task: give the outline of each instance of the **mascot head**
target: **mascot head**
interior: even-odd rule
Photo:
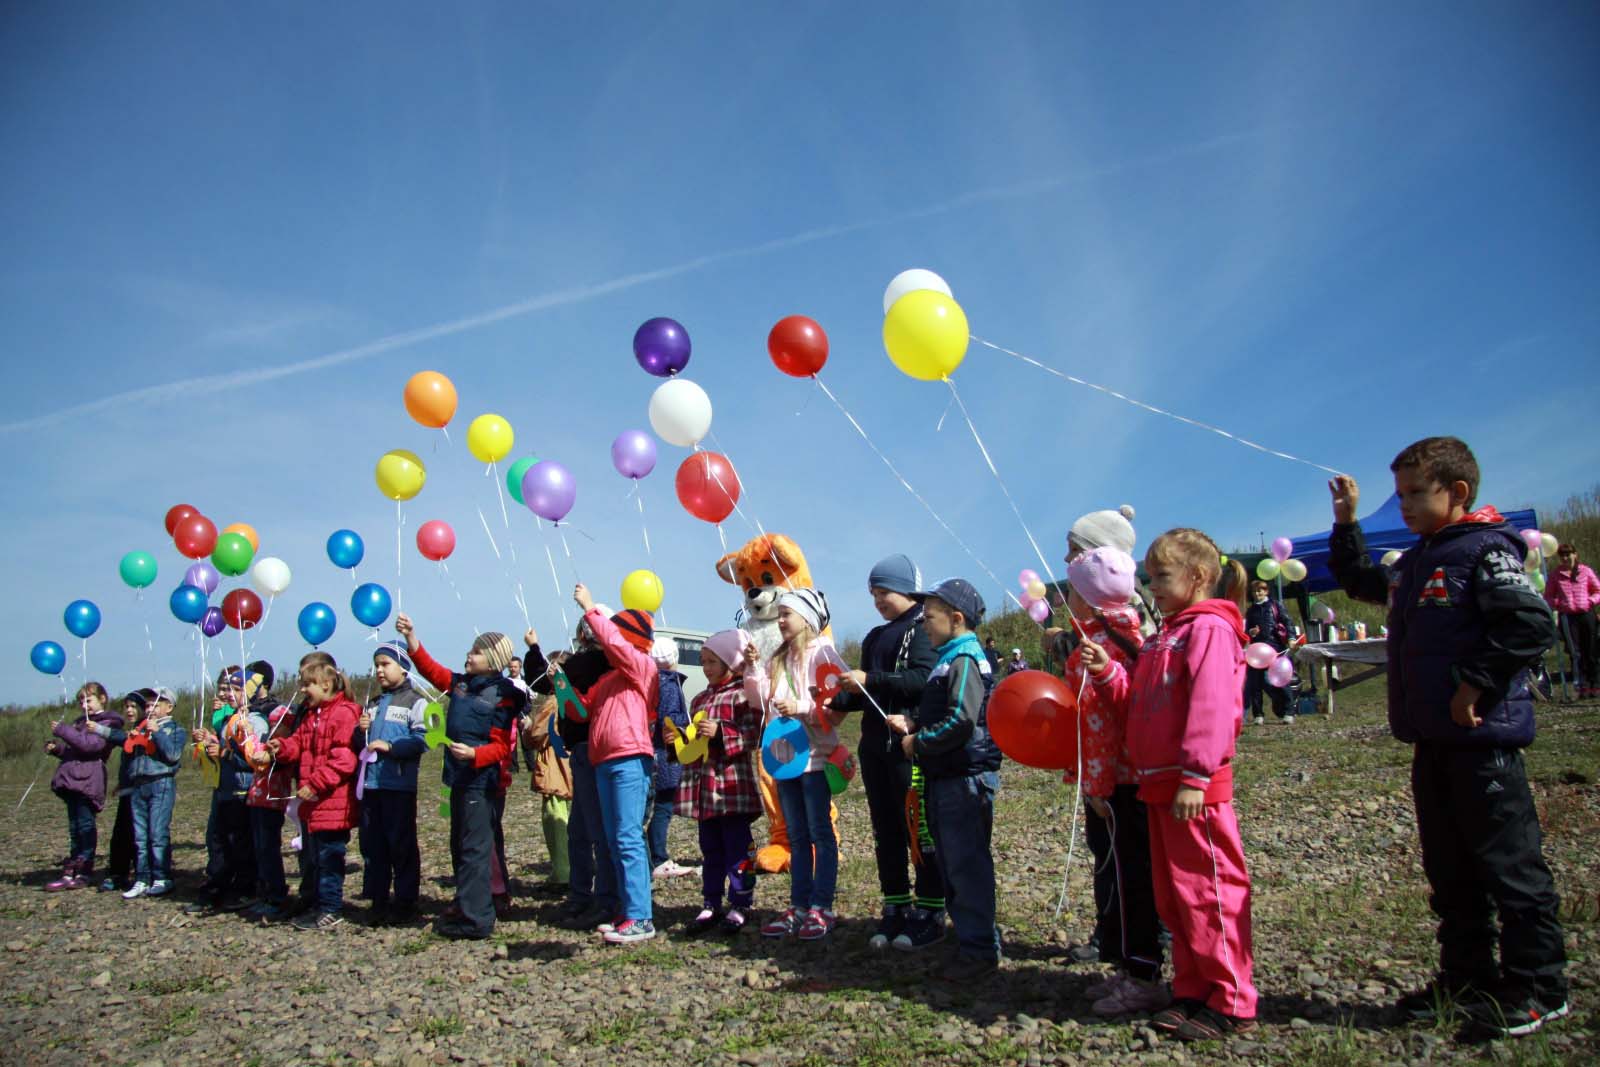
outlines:
[[[766,534],[750,540],[736,552],[729,553],[716,562],[716,571],[723,580],[740,588],[744,597],[744,611],[747,619],[771,622],[776,620],[778,596],[786,589],[810,587],[814,584],[803,553],[791,539],[781,534]]]

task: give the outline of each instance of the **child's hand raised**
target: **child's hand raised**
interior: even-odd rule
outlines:
[[[1359,487],[1355,479],[1348,475],[1340,474],[1330,480],[1328,484],[1332,498],[1334,519],[1336,523],[1348,525],[1356,522],[1356,515],[1360,494]]]
[[[418,646],[413,622],[407,614],[399,613],[395,621],[395,629],[407,642],[408,648],[414,651]]]
[[[573,597],[580,609],[586,613],[594,608],[594,601],[590,592],[584,583],[580,582],[575,585]]]
[[[759,661],[760,655],[756,646],[753,642],[744,646],[742,653],[743,659],[747,666],[755,666]]]
[[[532,648],[538,645],[538,636],[534,628],[529,627],[523,636],[525,647]]]
[[[1093,676],[1098,676],[1104,673],[1109,667],[1112,661],[1109,655],[1101,645],[1091,640],[1085,640],[1080,644],[1081,651],[1080,662],[1085,670]]]

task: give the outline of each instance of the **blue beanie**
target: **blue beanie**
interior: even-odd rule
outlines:
[[[877,562],[870,571],[868,581],[868,589],[879,588],[911,597],[918,591],[921,585],[920,571],[909,557],[904,554],[893,554]]]
[[[373,653],[374,659],[381,656],[391,659],[409,674],[413,671],[413,664],[406,650],[399,644],[395,642],[386,642],[377,646]]]

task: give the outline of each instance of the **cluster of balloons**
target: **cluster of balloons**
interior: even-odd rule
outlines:
[[[1256,575],[1260,580],[1270,582],[1280,577],[1284,580],[1292,583],[1304,580],[1307,575],[1307,569],[1304,563],[1292,557],[1294,546],[1292,540],[1286,537],[1278,537],[1271,543],[1270,556],[1259,561],[1256,568]]]
[[[99,629],[102,619],[101,611],[94,602],[80,598],[68,604],[63,615],[63,621],[66,628],[73,636],[86,640]],[[46,674],[59,675],[66,665],[66,653],[59,643],[46,640],[35,643],[30,650],[30,663],[37,670]]]
[[[987,725],[995,743],[1008,758],[1028,766],[1052,770],[1062,770],[1077,767],[1079,726],[1076,694],[1064,680],[1044,671],[1028,670],[1010,674],[994,688],[987,706]]]
[[[233,523],[218,533],[213,523],[190,505],[180,504],[168,510],[165,522],[180,553],[194,560],[169,598],[169,610],[180,621],[198,626],[205,635],[215,637],[227,627],[248,629],[259,623],[263,614],[262,596],[274,597],[287,590],[292,576],[286,563],[275,557],[257,557],[260,541],[257,531],[247,523]],[[131,552],[124,556],[118,569],[126,583],[140,589],[154,581],[157,567],[149,553]],[[249,573],[254,589],[234,589],[225,595],[220,607],[210,605],[208,597],[218,589],[223,577],[239,577]]]
[[[965,313],[953,298],[950,287],[939,275],[924,269],[911,269],[900,273],[889,284],[884,295],[883,341],[890,359],[901,372],[917,380],[937,381],[946,379],[963,362],[971,335]]]
[[[1560,543],[1555,536],[1533,529],[1521,531],[1521,536],[1528,550],[1525,560],[1525,566],[1530,582],[1537,592],[1544,593],[1547,582],[1544,570],[1546,560],[1555,555]]]
[[[1292,657],[1288,652],[1280,653],[1271,645],[1264,642],[1257,642],[1245,647],[1245,658],[1248,665],[1253,668],[1266,670],[1266,679],[1270,685],[1280,688],[1287,686],[1295,678],[1296,670]]]
[[[1023,569],[1018,576],[1018,583],[1022,593],[1020,600],[1023,608],[1032,620],[1042,625],[1050,616],[1050,608],[1047,597],[1047,587],[1039,575],[1033,569]]]

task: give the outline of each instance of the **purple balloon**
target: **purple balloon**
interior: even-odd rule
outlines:
[[[689,360],[691,348],[689,336],[683,326],[671,318],[659,317],[645,321],[637,330],[633,342],[636,359],[642,368],[656,377],[669,377],[683,371]]]
[[[1278,537],[1271,544],[1271,555],[1273,559],[1280,563],[1292,557],[1294,549],[1293,541],[1286,537]]]
[[[227,626],[221,609],[217,607],[208,607],[205,613],[197,625],[207,637],[214,637],[221,633]]]
[[[193,564],[187,569],[182,583],[200,589],[208,595],[214,592],[220,583],[220,574],[212,564],[206,561],[200,561]]]
[[[627,430],[617,436],[611,447],[612,462],[619,474],[632,479],[643,478],[651,473],[657,461],[657,449],[654,439],[648,434],[639,430]]]
[[[549,460],[543,460],[533,465],[524,474],[521,488],[524,502],[529,509],[542,518],[557,523],[568,514],[575,502],[576,492],[575,481],[570,471],[559,463]]]

